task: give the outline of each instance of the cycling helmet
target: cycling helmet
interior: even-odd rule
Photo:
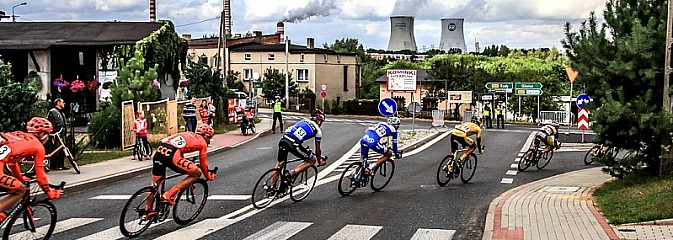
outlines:
[[[40,117],[34,117],[28,121],[26,125],[27,132],[32,133],[38,134],[43,133],[51,133],[53,130],[53,126],[51,122],[44,118]]]
[[[324,122],[325,120],[325,115],[323,111],[316,109],[314,111],[313,109],[311,116],[311,120],[315,121],[319,121]]]
[[[473,116],[471,120],[471,122],[476,124],[479,125],[480,125],[480,121],[478,117],[477,116]]]
[[[391,125],[396,126],[396,127],[400,125],[400,119],[397,117],[390,117],[387,119],[387,123]]]
[[[554,128],[559,129],[560,126],[558,122],[554,121],[550,124],[554,127]]]
[[[198,126],[196,130],[197,133],[203,136],[207,136],[211,138],[214,136],[214,131],[212,127],[211,127],[207,124],[202,124]]]

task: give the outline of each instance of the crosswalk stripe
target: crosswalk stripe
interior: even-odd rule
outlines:
[[[113,240],[120,239],[124,237],[120,231],[120,230],[119,226],[115,226],[113,227],[96,233],[92,235],[90,235],[77,239],[78,240],[100,240],[98,239]],[[154,223],[148,228],[148,230],[165,223],[170,222],[170,220],[165,220],[165,221]],[[130,223],[132,222],[128,222],[126,224]],[[135,222],[137,221],[132,221]]]
[[[518,164],[512,164],[511,163],[510,168],[518,168]]]
[[[419,228],[416,232],[412,237],[411,240],[451,240],[456,231],[455,230],[433,229],[429,229]]]
[[[245,238],[244,240],[273,240],[271,239],[283,240],[288,239],[311,225],[313,223],[301,222],[289,222],[279,221]]]
[[[103,218],[71,218],[61,221],[57,222],[53,234],[70,230],[71,229],[85,225],[95,222],[103,220]],[[9,239],[24,239],[23,235],[32,235],[32,233],[28,231],[23,231],[9,236]],[[46,231],[49,227],[49,225],[45,225],[36,229],[35,228],[36,232],[42,232]]]
[[[183,228],[177,230],[157,238],[154,240],[176,240],[193,239],[197,239],[207,235],[213,233],[238,221],[239,220],[216,218],[218,219],[207,219],[191,225],[187,227]]]
[[[518,171],[516,170],[508,170],[506,173],[506,175],[513,175],[511,176],[517,175]]]
[[[502,178],[501,182],[499,183],[504,184],[512,184],[514,179],[512,178]]]
[[[356,225],[347,225],[341,229],[336,233],[329,238],[329,240],[351,240],[370,239],[380,231],[384,227],[380,226],[376,226]]]
[[[208,195],[208,200],[246,200],[250,199],[251,195],[210,195],[209,197]],[[90,198],[92,200],[127,200],[132,196],[130,195],[101,195]]]

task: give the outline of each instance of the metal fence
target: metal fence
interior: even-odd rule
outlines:
[[[472,111],[463,111],[463,117],[462,122],[467,122],[471,121],[472,117],[474,116],[474,112]]]
[[[540,114],[540,124],[549,124],[555,121],[556,122],[562,125],[568,125],[569,122],[568,113],[564,111],[541,111]]]

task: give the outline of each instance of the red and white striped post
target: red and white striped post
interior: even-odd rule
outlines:
[[[582,142],[584,142],[584,130],[590,129],[589,128],[589,113],[588,109],[579,109],[578,112],[578,128],[582,130]]]

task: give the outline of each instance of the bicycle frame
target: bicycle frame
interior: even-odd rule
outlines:
[[[24,183],[25,188],[26,186],[26,191],[21,199],[16,206],[14,206],[5,219],[0,223],[0,227],[5,228],[6,223],[15,215],[21,213],[25,207],[34,205],[38,202],[37,200],[37,196],[40,190],[41,190],[39,186],[33,184],[38,181],[35,179],[30,179]],[[31,217],[30,221],[24,221],[24,226],[30,226],[26,229],[31,231],[36,228],[31,214],[27,216]],[[51,188],[58,189],[63,189],[65,182],[61,182],[60,185],[50,185]],[[9,195],[9,193],[4,193],[0,194],[0,198],[1,197]],[[33,176],[32,174],[28,174],[28,176]],[[49,201],[48,197],[47,199],[43,201]],[[29,223],[31,225],[25,225]]]

